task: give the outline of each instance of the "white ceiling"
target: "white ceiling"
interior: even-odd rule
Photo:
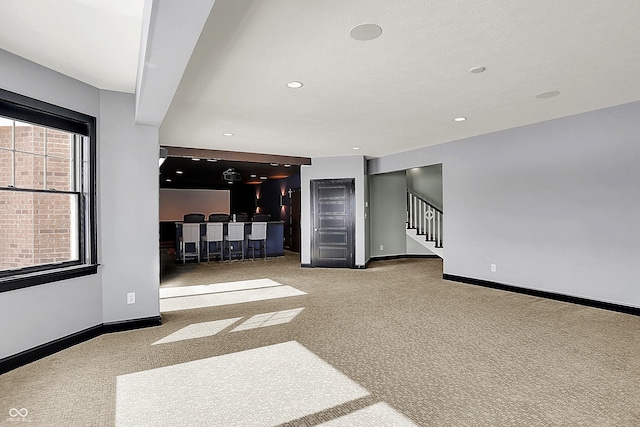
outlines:
[[[141,33],[144,0],[0,0],[0,48],[91,85],[103,89],[132,93],[135,89]]]
[[[640,25],[640,0],[524,0],[520,1],[486,0],[216,0],[160,129],[160,143],[166,145],[313,157],[358,154],[374,157],[640,100]],[[83,0],[2,0],[0,20],[0,47],[101,88],[133,92],[135,83],[140,35],[133,36],[134,20],[142,21],[142,0],[97,1]],[[364,42],[349,38],[350,29],[361,23],[375,23],[382,28],[381,38]],[[77,11],[86,31],[74,31],[70,17]],[[558,97],[537,100],[535,94],[552,90],[561,91]],[[301,89],[288,89],[284,84],[293,79],[305,83]],[[52,16],[68,23],[49,31]],[[485,73],[471,74],[470,67],[486,66]],[[469,118],[464,122],[453,122],[459,115]],[[162,74],[161,66],[150,71]]]

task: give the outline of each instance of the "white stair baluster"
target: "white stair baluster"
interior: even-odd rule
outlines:
[[[420,229],[420,220],[419,216],[420,208],[420,200],[414,196],[415,203],[414,204],[415,208],[414,209],[414,219],[415,223],[416,233],[419,233]]]
[[[436,247],[440,247],[441,245],[441,214],[438,212],[436,216],[436,220],[437,224],[436,229],[437,233],[436,240]]]
[[[442,248],[443,236],[443,227],[442,223],[443,213],[426,201],[411,192],[407,191],[407,216],[406,221],[407,225],[407,229],[415,229],[415,236],[424,236],[423,240],[434,243],[437,248]]]
[[[420,219],[420,213],[422,210],[422,202],[418,197],[417,199],[417,207],[418,207],[416,215],[417,220],[417,224],[418,232],[419,233],[422,226]]]

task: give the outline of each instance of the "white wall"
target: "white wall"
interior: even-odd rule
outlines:
[[[0,359],[102,323],[101,271],[97,274],[53,283],[0,293],[0,325],[2,325],[2,338],[0,342]],[[99,113],[99,91],[92,87],[18,57],[0,49],[0,86],[4,89],[97,117]]]
[[[135,95],[101,90],[100,101],[99,142],[98,158],[100,174],[99,190],[100,234],[102,253],[100,258],[102,277],[103,323],[110,323],[125,320],[159,316],[159,252],[158,248],[159,234],[158,128],[134,125]],[[127,295],[130,291],[136,294],[136,304],[127,304]]]
[[[369,162],[370,173],[381,173],[443,162],[444,232],[444,273],[630,306],[640,307],[640,262],[640,227],[637,222],[640,209],[640,119],[640,102],[619,106],[375,159]],[[492,273],[489,266],[497,263],[497,271]]]
[[[0,293],[0,323],[3,327],[0,343],[0,359],[104,323],[158,316],[159,259],[158,242],[158,147],[157,130],[133,125],[133,95],[101,91],[4,51],[0,50],[0,87],[7,90],[97,117],[98,131],[97,205],[98,209],[98,274]],[[126,305],[126,292],[136,292],[137,304]]]
[[[301,264],[311,264],[311,220],[310,181],[318,179],[355,179],[355,234],[354,238],[355,246],[355,266],[363,266],[367,263],[365,258],[367,253],[366,244],[367,240],[365,214],[365,199],[368,200],[365,185],[365,160],[363,156],[347,156],[343,157],[329,157],[313,158],[310,166],[301,166],[300,170],[301,182]]]

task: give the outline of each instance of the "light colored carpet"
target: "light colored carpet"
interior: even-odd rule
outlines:
[[[234,413],[240,404],[261,423],[280,423],[284,426],[341,425],[355,425],[373,413],[426,426],[640,426],[640,317],[441,280],[442,262],[434,258],[375,262],[366,270],[301,269],[294,253],[281,258],[255,262],[174,266],[163,270],[162,288],[267,278],[306,293],[282,298],[168,312],[163,315],[163,326],[101,336],[0,376],[0,424],[16,425],[9,409],[28,409],[27,421],[34,426],[114,426],[119,413],[134,413],[154,399],[158,412],[178,405],[208,377],[188,369],[178,376],[179,367],[219,366],[219,381],[229,380],[227,407]],[[267,379],[294,383],[301,400],[321,389],[314,370],[306,373],[312,378],[302,382],[300,368],[317,366],[323,374],[337,376],[325,389],[338,385],[363,391],[342,396],[329,390],[326,403],[297,412],[297,400],[280,399],[273,419],[266,415],[260,399],[272,400],[279,393]],[[259,356],[269,348],[294,357],[277,370],[272,359],[265,366],[264,384],[257,373],[249,401],[236,396],[242,389],[236,381],[249,373],[242,367],[228,368],[240,360],[231,355]],[[240,318],[215,334],[151,345],[191,325]],[[235,332],[230,331],[254,316],[305,308],[288,322]],[[160,399],[127,379],[141,378],[162,371],[168,387]],[[215,425],[216,410],[202,405],[197,411],[211,416],[209,425]],[[173,425],[185,425],[178,418]]]
[[[321,424],[322,427],[363,427],[382,426],[405,427],[415,426],[415,424],[389,406],[385,403],[381,402],[353,412],[343,416]]]

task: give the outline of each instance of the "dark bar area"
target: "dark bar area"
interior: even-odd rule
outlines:
[[[283,256],[285,250],[299,252],[300,240],[300,211],[299,207],[300,189],[300,166],[295,164],[261,163],[232,161],[215,158],[176,157],[169,155],[160,169],[160,223],[159,232],[160,248],[178,263],[191,262],[196,258],[200,261],[215,260],[244,259],[261,256],[265,258]],[[266,239],[252,240],[252,223],[266,222]],[[233,241],[229,240],[229,224],[244,223],[244,233],[242,237],[235,236]],[[214,227],[206,227],[211,223],[223,223],[220,241],[211,240]],[[199,223],[199,231],[195,232],[192,225],[185,236],[184,224]],[[189,238],[189,242],[185,243],[185,238]],[[261,249],[266,245],[266,252]]]
[[[199,261],[216,260],[220,260],[241,259],[242,257],[237,248],[230,247],[229,243],[225,238],[221,243],[222,251],[218,245],[214,248],[212,244],[207,241],[207,222],[199,222],[190,224],[198,224],[200,236],[198,240],[200,246],[199,255]],[[254,250],[253,253],[258,252],[261,257],[275,257],[284,255],[284,222],[280,221],[268,221],[266,224],[266,255],[262,250],[262,246],[258,251]],[[182,262],[183,258],[183,252],[194,253],[196,250],[195,243],[185,243],[183,233],[184,221],[172,223],[173,224],[175,235],[175,250],[177,262]],[[244,259],[251,259],[252,250],[247,238],[252,232],[252,222],[243,222],[244,226]],[[229,224],[233,224],[235,222],[222,222],[224,235],[227,236]]]

